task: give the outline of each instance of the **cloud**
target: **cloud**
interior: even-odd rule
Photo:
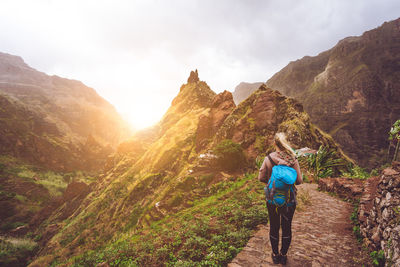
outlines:
[[[0,51],[22,56],[30,66],[47,73],[80,80],[94,88],[121,111],[129,116],[134,123],[143,126],[145,122],[139,122],[137,113],[153,113],[149,123],[154,123],[165,111],[192,69],[199,68],[200,79],[205,80],[214,91],[231,90],[242,81],[265,81],[289,62],[307,55],[315,55],[334,46],[341,39],[350,35],[360,35],[363,31],[377,27],[385,21],[397,19],[400,2],[396,0],[369,1],[365,0],[344,1],[320,0],[291,1],[251,0],[247,1],[231,0],[174,0],[166,1],[156,0],[80,1],[76,0],[64,1],[40,0],[36,1],[4,0],[0,12]]]

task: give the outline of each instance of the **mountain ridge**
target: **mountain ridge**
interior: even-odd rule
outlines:
[[[166,258],[157,253],[146,254],[145,258],[137,254],[144,249],[139,241],[143,239],[149,240],[162,222],[173,220],[179,215],[197,211],[197,216],[203,216],[199,209],[206,210],[203,206],[213,199],[216,206],[221,201],[214,198],[219,195],[230,192],[237,186],[237,194],[248,194],[246,190],[257,187],[254,176],[246,176],[246,172],[253,171],[255,157],[273,151],[273,137],[276,131],[285,131],[295,147],[305,146],[316,148],[322,145],[341,153],[332,139],[315,128],[299,103],[263,85],[246,100],[237,107],[233,102],[232,94],[226,91],[216,95],[204,81],[190,79],[181,88],[162,120],[152,128],[137,132],[131,139],[121,144],[114,157],[109,163],[104,174],[92,185],[92,190],[66,221],[60,218],[61,211],[55,212],[34,235],[43,236],[43,247],[30,266],[46,265],[57,261],[73,263],[84,262],[90,265],[97,261],[103,250],[120,246],[112,240],[119,240],[131,248],[124,252],[138,263],[161,266]],[[179,245],[170,249],[170,255],[189,261],[191,256],[179,251]],[[152,246],[161,251],[166,244],[159,240]],[[178,236],[178,227],[165,230]],[[192,259],[205,260],[207,254],[202,254]],[[182,235],[181,243],[190,242],[189,238]],[[101,261],[111,261],[119,256],[114,255]],[[261,203],[260,191],[253,194]],[[214,216],[209,215],[211,221],[218,219]],[[258,222],[262,217],[258,217],[253,221]],[[248,223],[249,229],[255,226]]]
[[[400,116],[400,97],[399,93],[400,63],[400,19],[385,23],[380,27],[367,31],[359,37],[347,37],[340,41],[332,48],[313,57],[305,57],[290,63],[267,81],[267,85],[299,100],[310,115],[313,122],[323,130],[331,134],[344,150],[362,166],[371,169],[385,163],[388,143],[386,134],[392,125]]]
[[[2,115],[1,121],[3,129],[11,133],[17,127],[26,129],[15,136],[4,135],[0,148],[4,151],[14,151],[7,138],[13,139],[24,152],[23,158],[29,162],[43,166],[51,169],[64,171],[82,169],[94,170],[99,166],[91,166],[81,163],[79,159],[80,150],[88,143],[88,139],[95,140],[101,146],[108,150],[115,146],[130,134],[129,126],[122,119],[111,104],[97,94],[95,90],[86,86],[80,81],[61,78],[55,75],[49,76],[32,68],[25,63],[22,58],[8,54],[0,53],[0,94],[9,100],[7,106],[15,105],[18,110],[26,110],[29,119],[20,117],[9,120],[7,109]],[[61,152],[60,156],[52,159],[57,161],[49,164],[44,157],[49,153],[48,149]],[[41,128],[40,132],[36,132],[37,128],[29,126],[38,124],[47,125]],[[11,153],[11,155],[19,157],[22,153]],[[68,162],[63,162],[63,158],[69,158]],[[43,150],[44,146],[49,148]]]

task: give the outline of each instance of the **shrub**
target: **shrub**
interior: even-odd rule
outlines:
[[[313,178],[318,182],[319,178],[323,178],[327,177],[332,176],[337,169],[345,166],[344,160],[340,158],[336,155],[336,151],[330,149],[326,147],[320,146],[319,150],[315,154],[311,154],[305,158],[301,158],[301,160],[305,160],[307,166],[313,173]]]
[[[200,178],[200,184],[204,183],[206,185],[210,184],[212,180],[213,180],[215,176],[212,174],[208,174],[206,175],[202,175]]]
[[[343,172],[342,175],[350,178],[367,179],[372,175],[369,173],[364,169],[358,166],[349,165],[348,168],[348,172]]]
[[[240,144],[236,143],[229,139],[226,139],[222,141],[215,147],[214,152],[217,157],[217,162],[219,167],[223,169],[230,170],[232,171],[244,166],[246,159],[242,148]]]
[[[177,206],[181,204],[183,199],[182,193],[178,192],[179,193],[175,193],[177,194],[175,195],[168,201],[168,205],[172,207],[173,207]]]
[[[188,191],[192,189],[196,182],[195,178],[192,176],[188,176],[184,178],[184,180],[177,185],[177,189],[181,189],[185,191]]]
[[[372,258],[372,263],[376,266],[384,266],[385,258],[384,251],[382,250],[378,250],[380,251],[372,251],[370,254],[371,260]]]

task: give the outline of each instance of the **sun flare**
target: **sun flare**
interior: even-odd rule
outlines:
[[[115,103],[117,109],[124,119],[136,130],[146,128],[151,126],[159,122],[163,115],[166,111],[168,107],[162,100],[158,98],[151,94],[143,94],[140,98],[131,99],[131,104],[129,105],[121,103]]]

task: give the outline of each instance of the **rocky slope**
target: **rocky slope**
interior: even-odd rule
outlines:
[[[385,23],[376,29],[365,32],[362,36],[345,38],[331,49],[313,57],[306,56],[289,64],[266,82],[268,86],[297,99],[301,102],[314,123],[323,130],[331,134],[344,150],[362,166],[371,169],[385,162],[388,144],[387,137],[391,126],[400,116],[400,19]]]
[[[261,82],[253,83],[241,82],[240,84],[236,86],[232,94],[233,94],[233,98],[236,105],[237,105],[244,100],[255,91],[264,83]]]
[[[116,145],[129,135],[129,128],[123,121],[112,105],[102,98],[92,89],[78,81],[70,80],[54,76],[49,76],[30,67],[19,57],[0,52],[0,100],[1,104],[0,115],[0,153],[23,159],[28,162],[49,169],[62,171],[83,170],[96,170],[102,166],[106,157]]]
[[[196,232],[198,239],[194,240],[185,235],[185,227],[196,227],[204,216],[206,225],[202,229],[213,228],[215,232],[222,231],[221,238],[230,238],[223,228],[238,223],[239,231],[246,232],[264,217],[259,217],[261,210],[253,211],[250,207],[264,210],[261,191],[255,188],[260,187],[253,176],[246,176],[245,173],[254,171],[254,159],[272,150],[273,135],[278,131],[285,131],[293,144],[297,147],[317,148],[322,144],[340,152],[333,140],[313,126],[300,104],[263,85],[246,100],[236,107],[230,92],[215,94],[206,83],[199,80],[197,71],[191,73],[187,83],[181,86],[179,93],[160,122],[152,128],[137,133],[128,141],[122,144],[113,158],[107,162],[107,173],[92,186],[92,192],[87,195],[66,220],[61,215],[63,210],[57,209],[36,233],[43,246],[31,266],[39,266],[65,262],[91,265],[100,262],[114,263],[124,261],[145,266],[160,266],[167,262],[185,261],[189,262],[212,261],[221,264],[234,255],[209,254],[218,246],[229,246],[229,240],[224,241],[215,239],[200,245],[207,232]],[[228,201],[236,196],[239,201],[250,201],[236,205],[247,207],[251,214],[239,216],[235,221],[225,219],[229,215],[218,216]],[[241,210],[233,207],[225,211],[231,213]],[[224,159],[236,162],[233,166]]]

